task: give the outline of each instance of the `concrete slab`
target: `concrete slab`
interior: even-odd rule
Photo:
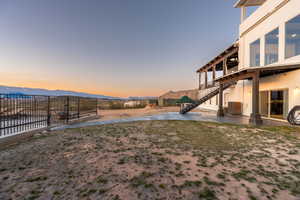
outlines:
[[[170,112],[159,114],[140,117],[134,117],[122,119],[106,120],[100,120],[102,119],[97,120],[80,123],[77,124],[67,125],[62,126],[53,128],[50,130],[62,130],[68,128],[78,128],[90,126],[109,124],[118,123],[133,122],[138,121],[161,120],[183,120],[204,121],[215,122],[226,123],[241,124],[248,125],[249,123],[249,118],[244,116],[227,116],[219,118],[217,117],[215,112],[211,111],[201,111],[199,112],[191,112],[184,115],[179,114],[178,112]],[[264,120],[264,124],[267,125],[273,125],[278,126],[287,125],[289,124],[284,122],[278,121],[268,120]]]

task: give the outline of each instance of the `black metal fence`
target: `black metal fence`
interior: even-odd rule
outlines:
[[[49,96],[27,95],[14,95],[0,94],[0,138],[36,129],[42,128],[61,123],[67,123],[72,120],[81,118],[86,116],[97,115],[97,99],[71,96]]]

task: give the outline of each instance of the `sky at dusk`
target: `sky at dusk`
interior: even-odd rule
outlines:
[[[193,89],[197,87],[198,79],[196,69],[207,62],[218,53],[234,42],[238,36],[238,26],[240,18],[240,10],[232,7],[236,0],[25,0],[0,0],[0,85],[69,90],[124,97],[131,96],[157,96],[170,90]]]

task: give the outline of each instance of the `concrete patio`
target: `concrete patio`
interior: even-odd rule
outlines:
[[[60,130],[68,128],[78,128],[90,126],[109,124],[140,121],[159,120],[181,120],[204,121],[212,122],[227,123],[249,125],[249,117],[245,116],[238,116],[226,115],[223,117],[217,117],[216,111],[204,110],[199,110],[196,112],[192,112],[182,115],[177,112],[169,112],[158,114],[139,117],[132,117],[120,119],[106,120],[99,119],[91,121],[76,124],[60,126],[61,127],[56,127],[50,130]],[[289,125],[287,122],[267,119],[263,119],[264,125],[279,126],[285,126]]]

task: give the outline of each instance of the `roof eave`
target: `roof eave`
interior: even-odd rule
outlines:
[[[249,3],[248,0],[239,0],[234,4],[234,8],[240,8],[244,6],[247,6],[245,7],[250,6],[259,6],[261,5],[266,1],[264,0],[261,2],[255,3],[257,4],[254,3],[246,4]]]

